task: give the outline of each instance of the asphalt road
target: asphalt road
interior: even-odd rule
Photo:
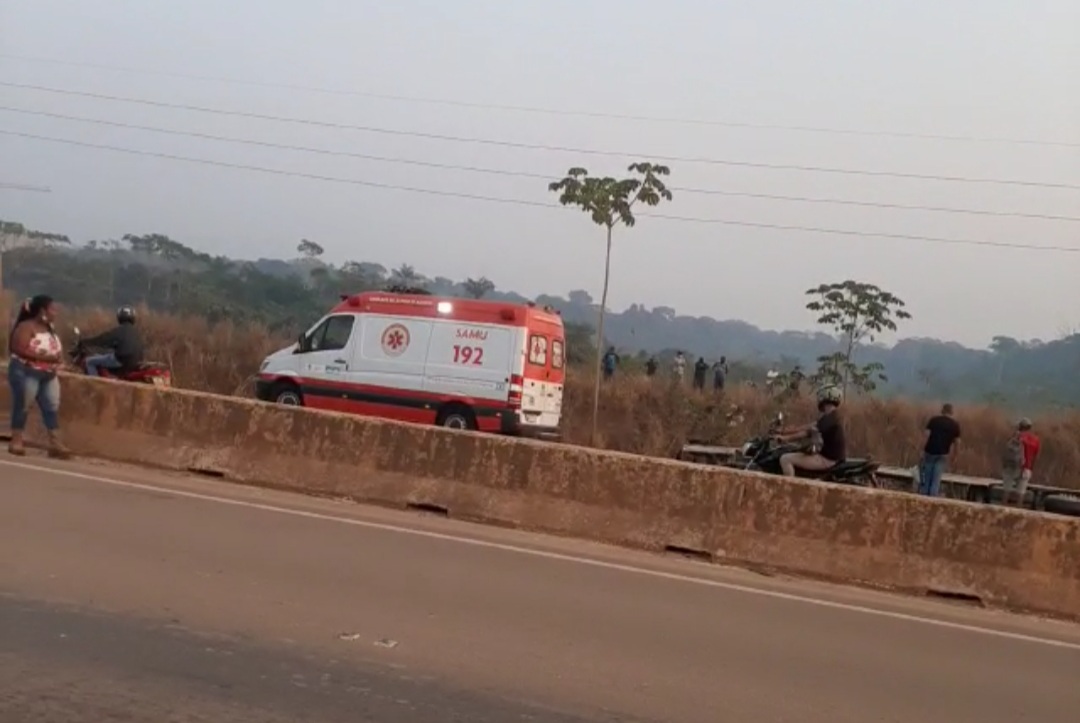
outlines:
[[[1080,717],[1080,626],[949,604],[781,578],[554,538],[129,468],[31,459],[24,464],[0,459],[0,720],[38,723],[372,721],[391,723],[669,721],[692,723],[935,723],[1075,723]]]

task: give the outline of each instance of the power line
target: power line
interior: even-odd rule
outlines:
[[[268,148],[302,152],[337,157],[344,157],[381,162],[510,177],[528,178],[549,181],[553,179],[550,174],[428,161],[273,142],[123,122],[0,105],[0,111],[157,133]],[[984,216],[1080,222],[1080,217],[1063,215],[903,204],[831,198],[826,198],[672,186],[671,190],[686,193],[810,203]]]
[[[0,134],[42,141],[140,156],[153,157],[196,164],[258,172],[267,174],[383,189],[504,204],[544,208],[551,210],[566,210],[563,206],[551,203],[407,186],[278,169],[237,163],[65,139],[4,129],[0,129]],[[703,218],[641,212],[640,216],[673,221],[765,229],[794,231],[846,236],[873,237],[944,244],[1030,250],[1048,252],[1080,253],[1080,247],[1053,246],[971,239],[962,239],[852,230],[753,222],[715,218]]]
[[[32,192],[51,193],[51,189],[47,187],[37,186],[25,184],[6,182],[0,181],[0,189],[5,190],[12,190]]]
[[[479,102],[398,94],[391,94],[349,89],[336,89],[314,86],[203,75],[101,64],[4,54],[0,54],[0,58],[27,62],[201,81],[244,86],[307,92],[328,95],[361,97],[386,101],[559,116],[699,126],[873,137],[887,137],[917,140],[1080,148],[1080,142],[1075,142],[1002,137],[910,132],[745,122],[713,119],[669,117],[608,112]]]
[[[777,164],[713,158],[658,155],[519,142],[357,125],[312,119],[277,116],[246,111],[234,111],[202,106],[174,103],[27,84],[0,81],[0,86],[68,96],[72,96],[217,115],[387,135],[530,150],[538,150],[610,157],[647,157],[655,161],[715,165],[773,170],[784,170],[868,177],[884,177],[964,183],[1003,185],[1080,190],[1080,185],[1037,181],[910,173],[788,164]]]

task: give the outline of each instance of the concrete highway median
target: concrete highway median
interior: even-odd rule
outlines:
[[[63,423],[68,440],[77,453],[121,462],[209,473],[231,481],[401,507],[410,505],[443,511],[450,516],[655,551],[680,549],[710,560],[926,594],[932,592],[971,598],[992,605],[1080,619],[1080,520],[884,492],[797,481],[587,449],[395,423],[183,391],[70,377],[64,379]]]
[[[1080,629],[1071,624],[726,568],[601,545],[105,463],[60,463],[0,461],[0,647],[0,720],[79,723],[113,720],[233,723],[291,721],[398,721],[405,723],[530,720],[545,723],[632,721],[844,723],[953,721],[1071,723],[1080,709],[1075,673],[1080,663]]]

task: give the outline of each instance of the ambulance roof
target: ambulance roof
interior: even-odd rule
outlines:
[[[522,326],[532,319],[561,325],[561,319],[557,311],[549,307],[539,307],[532,302],[518,303],[416,294],[370,291],[342,297],[342,301],[333,309],[331,313],[367,313],[425,318],[444,318],[468,322]]]

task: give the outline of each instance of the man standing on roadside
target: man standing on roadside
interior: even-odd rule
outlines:
[[[1007,442],[1003,456],[1003,500],[1005,505],[1012,505],[1014,496],[1018,507],[1023,506],[1025,494],[1032,475],[1033,467],[1040,450],[1041,442],[1032,430],[1032,423],[1030,419],[1024,418],[1019,421],[1016,430]]]
[[[693,385],[696,390],[700,391],[704,391],[707,373],[709,368],[708,364],[703,357],[699,357],[698,361],[694,364],[694,370]]]
[[[726,360],[726,356],[721,356],[719,360],[712,365],[713,377],[713,388],[715,393],[722,393],[724,389],[728,372],[728,365]]]
[[[960,426],[953,416],[954,409],[952,404],[945,403],[940,414],[931,418],[926,425],[923,452],[919,468],[919,494],[934,497],[939,496],[941,481],[948,460],[955,457],[961,435]]]
[[[678,350],[673,362],[673,373],[676,380],[681,383],[685,377],[686,365],[686,359],[682,351]]]
[[[650,356],[645,365],[645,369],[647,377],[652,377],[656,374],[658,367],[658,363],[655,355]]]
[[[621,360],[616,351],[614,346],[610,346],[602,359],[603,374],[606,381],[613,378]]]

